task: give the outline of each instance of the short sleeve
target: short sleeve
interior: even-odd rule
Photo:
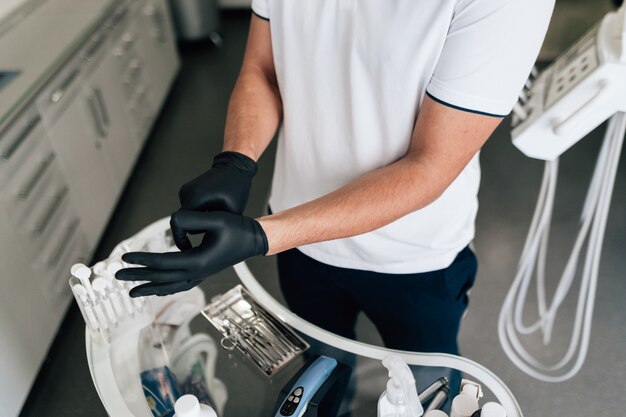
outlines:
[[[554,6],[554,0],[458,0],[446,40],[427,89],[427,94],[433,99],[451,107],[478,113],[502,117],[510,113],[536,60],[546,34]]]
[[[254,14],[261,18],[265,20],[270,20],[269,15],[269,0],[252,0],[252,10]]]

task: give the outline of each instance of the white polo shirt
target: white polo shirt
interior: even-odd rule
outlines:
[[[426,94],[444,104],[462,110],[502,117],[510,112],[536,59],[547,29],[555,0],[252,0],[253,13],[270,21],[275,66],[283,104],[284,117],[280,132],[270,205],[274,213],[302,204],[340,188],[363,174],[394,162],[407,153],[417,115]],[[303,253],[321,262],[340,267],[388,273],[416,273],[446,268],[459,252],[473,240],[480,175],[478,155],[435,202],[375,231],[358,236],[299,247]]]

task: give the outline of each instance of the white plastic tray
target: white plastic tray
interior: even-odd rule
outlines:
[[[255,278],[244,262],[233,267],[240,280],[260,304],[296,330],[318,341],[356,355],[382,361],[386,357],[392,353],[399,354],[409,365],[453,368],[465,373],[466,377],[477,381],[490,391],[505,408],[509,417],[522,417],[523,414],[513,394],[500,378],[483,366],[471,360],[454,355],[397,351],[365,344],[340,337],[315,326],[295,315],[272,297]],[[119,417],[152,417],[145,403],[138,375],[139,359],[137,352],[137,331],[134,340],[121,341],[112,346],[103,344],[94,338],[86,330],[86,351],[92,378],[101,400],[110,416]],[[130,248],[140,248],[149,240],[161,235],[169,228],[169,218],[164,218],[147,227],[125,243]]]

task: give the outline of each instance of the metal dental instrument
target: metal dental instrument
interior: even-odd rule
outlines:
[[[279,361],[283,359],[291,353],[290,347],[286,344],[270,330],[266,328],[266,327],[262,320],[255,313],[250,310],[247,318],[230,305],[223,304],[227,309],[232,312],[245,323],[248,325],[244,329],[235,322],[232,323],[237,326],[239,330],[255,338],[256,342],[271,356],[274,356],[269,359],[273,362]],[[273,351],[269,347],[276,349]],[[275,357],[277,353],[279,357]]]
[[[269,330],[262,319],[261,320],[257,314],[249,318],[244,318],[243,315],[238,312],[230,306],[226,307],[234,312],[239,317],[248,324],[247,328],[255,332],[255,334],[261,334],[262,338],[265,338],[265,343],[279,351],[281,358],[290,354],[291,350],[289,346],[278,337],[275,336],[276,331]]]
[[[239,336],[242,341],[248,346],[252,348],[257,356],[261,356],[265,364],[270,363],[281,360],[281,357],[276,357],[276,354],[270,350],[268,350],[263,340],[256,339],[252,340],[248,339],[255,337],[249,335],[249,329],[243,328],[235,322],[224,320],[225,327],[229,328],[234,327],[233,334]]]
[[[257,365],[263,369],[268,368],[270,363],[266,360],[254,349],[250,346],[240,334],[239,332],[232,332],[231,327],[227,326],[228,331],[231,332],[231,337],[234,338],[236,346],[241,347],[245,355],[252,359]]]
[[[441,377],[420,393],[418,397],[421,403],[423,403],[433,397],[441,387],[447,386],[448,382],[447,377]]]
[[[291,330],[259,305],[242,286],[238,286],[221,296],[215,297],[202,313],[223,335],[220,343],[224,349],[231,351],[237,348],[243,355],[249,359],[267,375],[271,376],[281,368],[307,349],[308,345]]]
[[[431,411],[440,409],[448,397],[449,393],[449,389],[445,386],[442,386],[436,393],[433,399],[429,405],[424,412],[425,414]]]
[[[265,317],[265,321],[273,330],[273,331],[283,335],[287,342],[287,344],[292,350],[295,349],[294,345],[297,346],[301,341],[301,339],[288,329],[286,329],[287,331],[283,333],[278,329],[285,326],[278,323],[274,317],[268,314],[263,311],[259,312],[264,319]]]

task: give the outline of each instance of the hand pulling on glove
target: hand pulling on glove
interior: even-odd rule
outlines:
[[[237,214],[218,211],[204,212],[181,210],[172,215],[171,222],[175,243],[183,252],[157,253],[133,252],[124,254],[122,258],[126,263],[144,265],[144,268],[128,268],[117,271],[116,279],[131,281],[150,281],[130,290],[131,297],[154,295],[162,296],[188,290],[197,285],[205,278],[225,268],[236,264],[254,256],[266,255],[268,248],[267,238],[260,224],[254,219]],[[205,234],[199,246],[192,247],[187,234]]]
[[[224,152],[214,157],[212,168],[195,179],[188,182],[182,186],[179,192],[179,198],[182,210],[213,211],[223,211],[240,214],[243,212],[249,196],[252,180],[257,171],[257,165],[255,161],[240,153],[234,152]]]

